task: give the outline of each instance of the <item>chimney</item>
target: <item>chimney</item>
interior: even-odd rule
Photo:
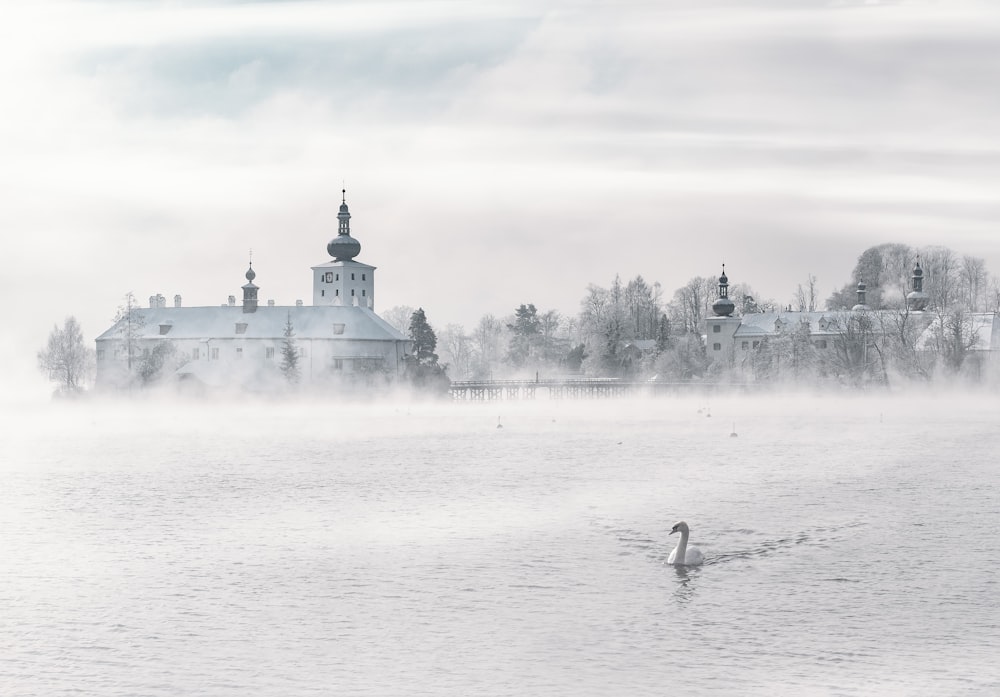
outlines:
[[[272,299],[268,299],[267,304],[268,307],[274,307],[275,303],[276,302]]]
[[[180,294],[175,294],[174,299],[174,308],[178,308],[182,307],[182,298]]]
[[[156,296],[152,295],[150,296],[149,297],[149,308],[154,309],[156,308]]]
[[[296,307],[301,307],[303,306],[303,302],[301,299],[297,299],[296,302]]]
[[[235,296],[233,295],[229,295],[228,298],[228,306],[230,307],[234,307],[235,305]]]

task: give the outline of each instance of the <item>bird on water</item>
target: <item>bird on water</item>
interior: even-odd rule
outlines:
[[[688,545],[690,533],[690,528],[686,522],[680,521],[673,526],[669,534],[680,532],[680,539],[675,549],[671,551],[667,561],[668,564],[690,566],[702,564],[704,558],[702,553],[697,547]]]

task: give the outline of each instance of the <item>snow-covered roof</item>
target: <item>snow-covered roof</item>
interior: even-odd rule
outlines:
[[[793,331],[803,323],[808,323],[810,333],[814,335],[836,335],[846,326],[847,320],[852,313],[844,311],[825,311],[823,312],[776,312],[754,313],[747,314],[740,317],[741,323],[733,335],[737,337],[759,337],[776,334],[780,331]]]
[[[989,312],[991,313],[968,313],[967,318],[968,325],[963,328],[969,335],[975,332],[975,343],[970,349],[976,351],[1000,351],[1000,314]],[[937,338],[940,334],[942,318],[938,315],[921,334],[917,342],[917,350],[933,350],[937,345]]]
[[[241,303],[232,306],[140,308],[134,310],[142,324],[138,330],[140,339],[167,337],[171,339],[283,339],[287,320],[291,318],[294,335],[298,339],[327,339],[393,341],[407,340],[400,332],[367,308],[356,306],[263,306],[251,313],[244,313]],[[116,324],[97,337],[97,341],[119,338]]]

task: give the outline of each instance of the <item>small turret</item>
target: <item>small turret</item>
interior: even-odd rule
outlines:
[[[351,216],[346,201],[346,189],[342,189],[342,202],[338,215],[338,235],[327,244],[327,252],[337,261],[351,260],[360,254],[361,246],[359,242],[350,236],[350,220]]]
[[[857,295],[857,304],[852,309],[852,311],[865,311],[870,310],[866,303],[866,285],[863,280],[859,280],[856,291]]]
[[[918,312],[924,310],[928,304],[929,298],[928,294],[924,292],[922,287],[923,277],[923,272],[918,258],[912,273],[912,291],[906,296],[907,308],[911,311]]]
[[[252,313],[256,312],[258,305],[258,286],[253,283],[256,275],[252,268],[252,262],[251,260],[249,268],[245,275],[248,282],[242,286],[243,292],[243,313]]]
[[[718,291],[719,295],[718,299],[713,303],[712,308],[716,316],[725,317],[731,316],[735,309],[735,305],[733,301],[728,298],[728,278],[725,272],[725,268],[723,263],[722,269],[722,273],[719,279]]]

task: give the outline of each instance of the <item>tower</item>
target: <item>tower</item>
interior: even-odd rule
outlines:
[[[327,245],[327,251],[333,260],[313,267],[313,306],[331,305],[358,306],[374,310],[374,275],[375,267],[355,261],[361,250],[361,244],[351,236],[350,225],[351,216],[346,200],[346,190],[342,190],[342,201],[338,214],[338,234]]]
[[[912,290],[906,297],[907,306],[908,310],[915,312],[923,311],[927,306],[929,299],[929,295],[922,290],[923,272],[918,258],[912,273]]]
[[[242,307],[244,313],[252,313],[256,312],[258,305],[258,286],[253,283],[256,275],[252,268],[252,260],[245,275],[248,282],[242,286],[243,294],[243,303]]]
[[[728,296],[728,278],[723,264],[718,286],[718,297],[712,305],[714,316],[705,318],[706,344],[706,355],[709,361],[724,361],[728,366],[733,364],[735,353],[735,333],[743,321],[738,317],[731,317],[735,310],[735,304]]]
[[[856,291],[857,297],[857,304],[852,309],[852,311],[865,311],[870,310],[866,303],[866,285],[863,280],[859,280]]]

